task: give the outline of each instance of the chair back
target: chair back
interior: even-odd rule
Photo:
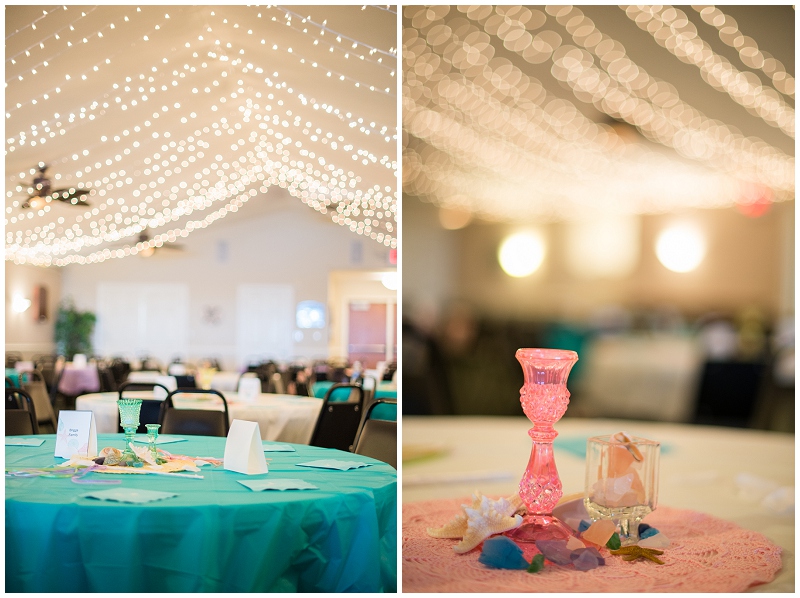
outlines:
[[[23,360],[22,354],[17,351],[6,351],[5,356],[5,368],[14,368],[16,363]]]
[[[38,425],[46,424],[52,426],[52,433],[56,433],[57,422],[44,377],[38,369],[24,374],[21,380],[22,387],[32,398],[37,418]]]
[[[330,402],[353,402],[352,396],[355,392],[358,396],[358,403],[363,406],[364,402],[364,390],[361,386],[356,384],[336,383],[326,381],[324,382],[318,382],[314,384],[314,395],[318,398],[324,398]],[[324,387],[325,393],[321,392]]]
[[[137,434],[147,434],[146,424],[155,424],[160,423],[160,414],[163,401],[159,399],[143,399],[139,419],[139,426],[136,431]],[[122,399],[125,391],[137,391],[148,390],[152,391],[157,387],[162,388],[165,394],[169,395],[169,389],[160,383],[152,382],[137,382],[125,382],[120,385],[118,392],[118,398]],[[118,426],[118,431],[123,433],[121,422]]]
[[[32,397],[25,390],[17,388],[6,388],[6,407],[5,411],[6,425],[6,436],[38,434],[39,430],[35,408]]]
[[[221,392],[213,389],[179,389],[169,393],[161,408],[160,421],[162,434],[198,435],[226,437],[229,429],[229,415],[227,402]],[[210,394],[219,397],[223,404],[224,411],[197,409],[177,409],[173,403],[173,397],[178,394],[187,394],[191,395]]]
[[[363,398],[363,391],[359,386],[333,384],[326,393],[309,445],[327,448],[332,448],[344,451],[352,451],[361,421]],[[358,389],[359,397],[357,401],[346,400],[340,401],[330,399],[340,387],[348,387],[348,396],[353,388]]]
[[[179,389],[196,389],[197,387],[196,381],[194,375],[173,375],[176,381],[177,387]]]
[[[397,421],[397,401],[388,399],[375,399],[369,406],[367,410],[367,418],[388,421]]]
[[[118,385],[111,370],[106,366],[98,363],[98,373],[100,380],[100,392],[114,392],[118,391]]]
[[[388,421],[370,418],[366,419],[358,437],[354,451],[355,454],[363,455],[386,463],[397,469],[397,426],[396,421]]]

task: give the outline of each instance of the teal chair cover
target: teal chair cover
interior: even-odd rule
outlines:
[[[397,404],[396,403],[381,403],[374,406],[370,413],[370,419],[375,419],[389,421],[397,421]]]
[[[314,397],[322,399],[334,384],[332,381],[322,381],[313,383],[313,391]],[[346,402],[349,398],[351,390],[350,388],[341,388],[334,391],[328,400],[332,402]]]
[[[16,388],[20,388],[20,380],[19,373],[16,369],[10,368],[5,368],[5,377],[10,379]]]

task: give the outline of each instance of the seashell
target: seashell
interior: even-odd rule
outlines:
[[[613,440],[622,444],[626,447],[636,461],[641,462],[644,458],[642,454],[633,442],[632,438],[625,432],[618,432],[612,436],[612,440]]]
[[[111,447],[104,447],[100,452],[99,456],[104,458],[104,465],[115,465],[119,464],[122,460],[122,452],[118,449]]]

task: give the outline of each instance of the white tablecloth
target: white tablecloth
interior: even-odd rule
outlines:
[[[258,422],[262,440],[308,444],[320,411],[322,401],[318,399],[291,395],[261,394],[253,401],[240,401],[236,392],[222,392],[228,404],[230,420],[237,419]],[[116,402],[119,394],[113,392],[88,394],[77,397],[76,410],[90,410],[95,414],[97,433],[116,433],[118,429],[119,414]],[[176,408],[209,409],[222,409],[222,403],[217,399],[196,399],[177,395],[174,401]],[[126,397],[154,398],[151,391],[125,392]]]
[[[769,484],[794,489],[794,435],[750,430],[600,419],[591,420],[565,418],[555,425],[559,433],[554,452],[565,495],[584,492],[585,458],[576,454],[587,437],[624,430],[635,435],[660,441],[664,447],[660,463],[659,503],[668,506],[705,512],[761,533],[783,548],[783,568],[773,582],[752,588],[757,592],[794,592],[794,512],[783,513],[762,503],[757,490],[748,492],[743,486],[743,473],[763,479],[762,489]],[[402,420],[404,462],[402,466],[403,502],[468,496],[476,489],[489,496],[506,496],[516,493],[530,455],[531,441],[526,433],[532,424],[524,417],[409,417]],[[411,454],[423,454],[427,449],[443,451],[438,456],[409,460]]]

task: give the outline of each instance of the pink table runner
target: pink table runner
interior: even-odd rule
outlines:
[[[644,560],[626,562],[602,549],[607,564],[587,572],[576,571],[572,566],[557,566],[548,561],[543,571],[537,574],[521,571],[492,569],[478,562],[482,545],[465,555],[452,552],[457,540],[430,538],[425,531],[429,527],[440,527],[460,511],[460,505],[471,503],[470,498],[418,502],[403,505],[402,592],[742,592],[750,586],[770,582],[781,568],[781,549],[760,533],[743,529],[732,523],[699,512],[660,507],[644,520],[663,532],[672,542],[660,557],[666,564],[660,565]],[[533,546],[522,545],[528,562],[539,551]]]

